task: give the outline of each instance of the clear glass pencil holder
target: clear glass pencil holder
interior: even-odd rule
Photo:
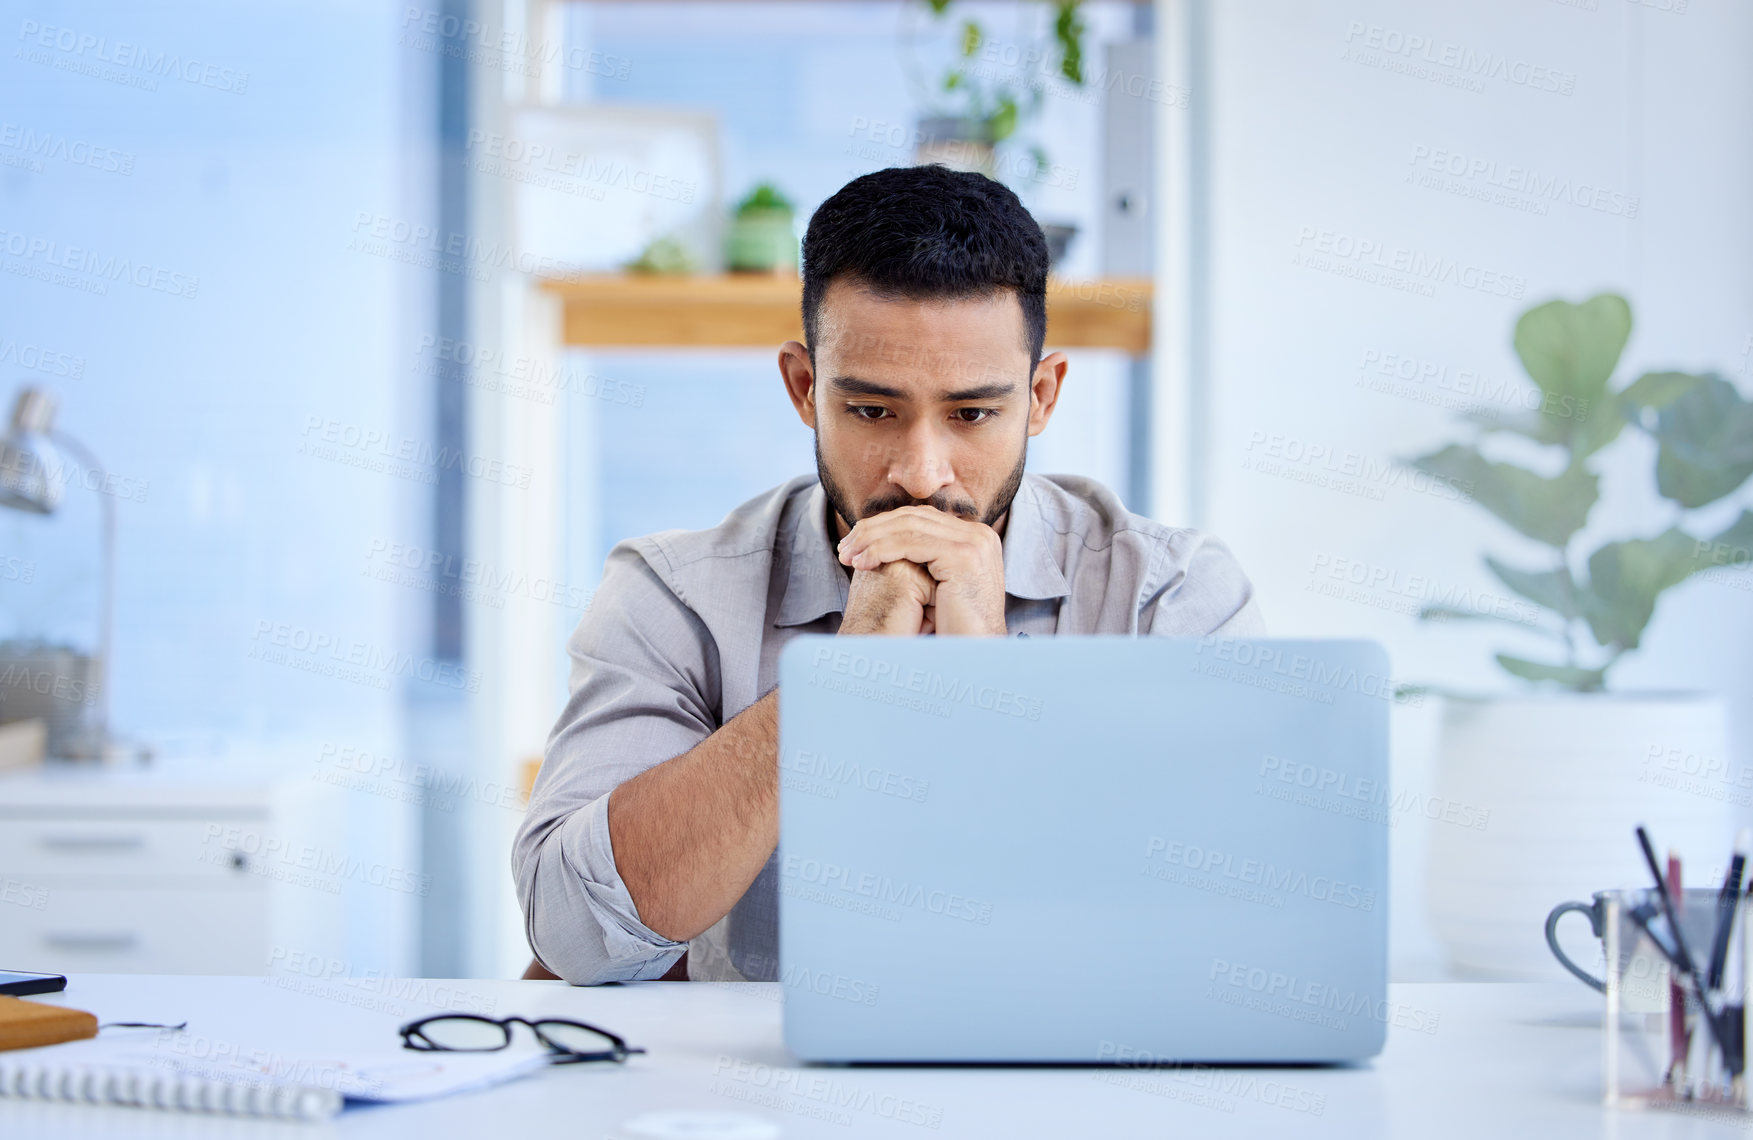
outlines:
[[[1750,1121],[1746,1077],[1730,1075],[1747,1056],[1745,1018],[1730,1002],[1713,1001],[1708,1012],[1653,941],[1646,926],[1667,937],[1654,889],[1603,892],[1595,898],[1602,909],[1601,933],[1605,982],[1605,1103],[1612,1108],[1665,1108],[1693,1114],[1731,1114],[1737,1125]],[[1717,890],[1700,888],[1681,892],[1679,923],[1700,974],[1707,971],[1718,924]],[[1749,906],[1742,906],[1736,917],[1741,929],[1724,960],[1725,997],[1749,975]],[[1718,1038],[1729,1039],[1728,1055]],[[1741,959],[1737,964],[1725,961],[1731,955]]]

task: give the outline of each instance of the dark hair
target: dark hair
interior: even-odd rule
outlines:
[[[827,200],[812,215],[802,245],[802,314],[806,340],[813,357],[819,308],[828,284],[839,278],[852,279],[881,296],[923,300],[985,297],[1000,289],[1013,291],[1021,302],[1032,365],[1040,360],[1046,333],[1047,246],[1041,228],[1010,189],[981,174],[949,170],[941,164],[884,169],[852,180]]]

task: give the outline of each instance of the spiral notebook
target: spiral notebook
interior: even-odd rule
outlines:
[[[492,1053],[439,1053],[404,1051],[367,1057],[341,1058],[291,1054],[212,1041],[195,1033],[157,1030],[119,1034],[107,1030],[101,1038],[0,1054],[0,1097],[116,1105],[257,1117],[310,1120],[333,1117],[349,1102],[392,1103],[428,1099],[500,1084],[548,1065],[550,1056],[542,1050],[509,1050]]]

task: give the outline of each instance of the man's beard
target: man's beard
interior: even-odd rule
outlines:
[[[878,497],[866,502],[861,513],[854,513],[849,500],[834,480],[823,459],[818,432],[815,441],[815,453],[819,479],[829,503],[840,519],[850,526],[860,519],[910,505],[927,505],[961,518],[978,521],[992,527],[1006,515],[1020,487],[1026,464],[1027,436],[1016,464],[983,516],[976,505],[969,499],[954,501],[946,494],[940,493],[926,500],[918,500],[903,494]]]

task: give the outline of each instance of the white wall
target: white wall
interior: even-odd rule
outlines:
[[[1630,298],[1636,324],[1616,384],[1653,368],[1716,369],[1745,385],[1753,313],[1753,111],[1753,7],[1733,0],[1590,0],[1586,2],[1391,0],[1207,3],[1209,88],[1193,92],[1209,138],[1207,260],[1200,268],[1208,313],[1207,420],[1198,426],[1209,460],[1194,494],[1203,523],[1228,541],[1254,579],[1274,633],[1371,636],[1386,644],[1402,677],[1486,691],[1509,688],[1489,654],[1516,646],[1517,632],[1424,625],[1390,607],[1404,600],[1380,590],[1361,601],[1313,593],[1336,559],[1354,559],[1389,574],[1502,593],[1479,561],[1483,550],[1526,561],[1536,550],[1476,506],[1380,481],[1363,495],[1243,468],[1277,438],[1377,461],[1418,454],[1462,434],[1449,410],[1418,398],[1451,395],[1413,381],[1384,394],[1358,386],[1367,354],[1393,355],[1511,383],[1523,375],[1509,343],[1516,315],[1540,301],[1616,290]],[[1753,593],[1741,582],[1691,581],[1662,600],[1644,648],[1613,674],[1618,688],[1714,689],[1739,699],[1753,687]],[[1306,265],[1322,231],[1440,258],[1486,273],[1486,289],[1437,282],[1428,297]],[[1415,158],[1441,150],[1493,165],[1500,180],[1515,166],[1607,193],[1605,211],[1554,198],[1508,203],[1418,185]],[[1640,440],[1616,453],[1583,545],[1661,530],[1673,509],[1654,496],[1650,450]],[[1401,827],[1394,835],[1393,953],[1397,977],[1433,976],[1439,955],[1423,921],[1423,832]],[[1403,788],[1427,784],[1435,705],[1396,711],[1395,778]],[[1443,66],[1444,52],[1504,56],[1521,83]],[[1454,189],[1492,192],[1484,175],[1453,180]],[[1747,719],[1740,713],[1738,757],[1747,760]]]
[[[84,440],[120,480],[117,627],[112,685],[114,726],[164,756],[215,755],[252,774],[283,758],[299,779],[315,776],[324,744],[418,762],[401,751],[402,695],[429,664],[423,638],[429,594],[365,577],[374,543],[420,543],[429,512],[427,482],[369,466],[378,457],[358,433],[377,432],[390,446],[431,441],[416,348],[430,273],[353,245],[360,215],[416,219],[424,208],[410,173],[431,134],[430,56],[398,43],[402,4],[141,5],[107,2],[9,5],[0,34],[0,400],[25,383],[50,386],[61,397],[60,429]],[[0,638],[37,636],[91,643],[97,527],[94,495],[74,487],[61,514],[46,520],[0,511],[0,554],[32,562],[33,582],[0,581]],[[358,899],[351,966],[409,972],[415,899],[380,889]],[[402,803],[360,792],[346,855],[417,872]],[[27,346],[79,367],[28,367]],[[329,424],[346,439],[323,451]]]

